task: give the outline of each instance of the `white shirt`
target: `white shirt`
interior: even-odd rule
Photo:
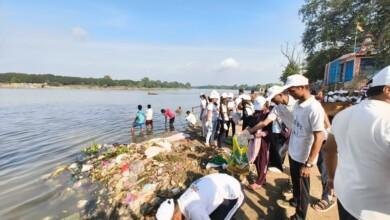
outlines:
[[[206,109],[207,105],[207,101],[205,99],[201,99],[201,104],[200,105],[201,109]]]
[[[196,118],[193,113],[190,113],[190,114],[186,116],[186,119],[190,124],[195,125],[196,125],[197,120],[196,119]]]
[[[248,117],[249,116],[253,115],[254,111],[254,107],[253,103],[249,102],[251,103],[245,105],[245,109],[247,113]]]
[[[148,109],[150,108],[146,109],[145,114],[146,112],[146,120],[152,120],[153,118],[153,109],[152,108]]]
[[[278,134],[281,133],[281,126],[280,126],[282,122],[277,118],[277,119],[272,122],[272,133]]]
[[[373,100],[365,100],[358,104],[348,108],[338,113],[335,117],[332,124],[332,132],[334,135],[337,143],[338,161],[335,177],[335,190],[344,208],[357,219],[377,220],[390,219],[390,104],[381,101]]]
[[[228,109],[227,105],[223,104],[221,106],[221,110],[222,110],[221,114],[223,117],[222,119],[225,121],[229,121]]]
[[[225,199],[233,200],[234,199],[238,199],[238,200],[234,208],[238,208],[242,203],[244,196],[242,192],[240,183],[233,177],[226,174],[219,173],[215,173],[203,177],[192,183],[190,187],[182,194],[178,200],[178,204],[180,209],[182,213],[186,219],[196,220],[205,219],[210,219],[209,216],[214,210],[220,206]]]
[[[314,141],[314,137],[313,132],[318,131],[325,132],[324,123],[325,111],[319,102],[312,95],[310,98],[301,103],[297,102],[294,107],[293,116],[293,121],[292,130],[289,143],[289,154],[293,160],[302,163],[306,162],[310,153],[312,145]],[[317,161],[312,161],[315,163]]]
[[[293,113],[294,107],[297,101],[291,96],[289,96],[287,105],[281,104],[276,105],[271,111],[267,118],[273,121],[277,119],[278,118],[280,118],[283,123],[285,124],[287,128],[291,129],[292,128],[293,120]]]
[[[229,114],[229,118],[232,118],[234,114],[236,111],[236,106],[234,101],[229,101],[227,107],[229,111],[228,110]]]
[[[210,111],[212,111],[212,121],[215,121],[219,118],[218,117],[219,114],[217,110],[218,108],[214,103],[210,102],[207,106],[207,110]]]

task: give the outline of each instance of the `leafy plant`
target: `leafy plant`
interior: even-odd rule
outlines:
[[[83,149],[82,152],[86,154],[87,155],[95,155],[99,153],[100,149],[100,145],[96,144],[98,143],[93,143],[92,145]]]

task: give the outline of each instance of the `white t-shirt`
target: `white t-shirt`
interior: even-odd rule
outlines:
[[[310,98],[301,103],[297,102],[294,107],[293,116],[293,121],[292,130],[289,143],[289,154],[293,160],[302,163],[306,162],[310,153],[312,145],[314,141],[313,131],[325,131],[324,124],[325,111],[319,102],[312,95]],[[313,161],[314,163],[317,161]]]
[[[194,114],[190,113],[190,114],[186,116],[186,119],[190,124],[195,125],[196,125],[197,119],[196,121],[196,116],[195,118]]]
[[[293,113],[294,107],[297,101],[292,96],[288,96],[288,103],[287,105],[281,104],[276,105],[271,111],[267,118],[273,121],[277,119],[275,118],[280,118],[282,122],[286,125],[286,127],[290,129],[292,128],[293,120]]]
[[[207,101],[205,99],[201,99],[201,104],[200,105],[201,109],[206,109],[207,105]]]
[[[228,121],[229,121],[228,109],[227,105],[223,104],[221,106],[221,111],[222,109],[221,115],[223,116],[223,120]]]
[[[178,200],[178,204],[180,209],[182,213],[186,219],[196,220],[205,219],[210,219],[209,216],[214,210],[220,206],[225,199],[231,200],[238,199],[238,200],[235,206],[240,206],[244,198],[241,187],[240,183],[233,177],[226,174],[219,173],[215,173],[203,177],[192,183],[190,187],[182,194]]]
[[[245,109],[247,113],[248,117],[249,116],[253,115],[254,111],[254,106],[252,102],[250,102],[250,103],[245,105]]]
[[[229,118],[232,118],[234,114],[236,111],[236,106],[234,101],[229,101],[227,106],[228,110]]]
[[[350,214],[359,219],[375,220],[390,219],[390,104],[381,101],[373,100],[365,100],[358,104],[348,108],[340,112],[334,117],[332,125],[332,132],[334,135],[337,143],[338,161],[335,177],[335,190],[343,206]]]
[[[277,134],[281,133],[281,129],[282,129],[280,125],[281,125],[282,121],[281,123],[281,119],[280,121],[278,117],[277,119],[272,122],[272,133],[277,133]]]
[[[218,119],[218,115],[219,115],[217,108],[218,110],[218,108],[215,104],[211,102],[211,104],[210,102],[207,106],[207,110],[213,111],[212,112],[212,121],[216,121]],[[207,113],[206,114],[207,116]]]
[[[151,107],[150,109],[146,109],[145,113],[146,111],[146,120],[152,120],[153,118],[153,110]]]

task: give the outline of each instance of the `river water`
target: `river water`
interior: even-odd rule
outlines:
[[[44,89],[0,89],[0,219],[42,219],[46,216],[52,216],[56,219],[67,215],[69,211],[75,205],[63,198],[63,193],[60,184],[49,184],[42,178],[59,166],[73,162],[81,156],[80,150],[94,142],[99,143],[127,143],[157,136],[165,133],[164,119],[159,110],[168,107],[174,110],[180,105],[184,112],[176,117],[175,130],[183,130],[185,125],[185,110],[191,110],[191,106],[198,106],[200,90],[171,90],[155,91],[159,95],[147,95],[147,91],[113,90]],[[154,111],[154,132],[141,137],[137,132],[135,137],[131,137],[129,130],[138,104],[142,104],[145,108],[147,104],[151,104]]]

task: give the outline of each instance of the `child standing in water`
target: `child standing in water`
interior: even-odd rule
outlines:
[[[149,127],[152,131],[153,127],[153,109],[152,109],[150,104],[147,105],[146,116],[146,123],[145,123],[147,130]]]
[[[142,134],[144,130],[143,127],[145,123],[145,114],[142,110],[142,105],[138,105],[138,110],[136,114],[135,121],[134,119],[133,125],[131,129],[131,132],[133,136],[134,134],[134,129],[138,127],[139,127]]]

